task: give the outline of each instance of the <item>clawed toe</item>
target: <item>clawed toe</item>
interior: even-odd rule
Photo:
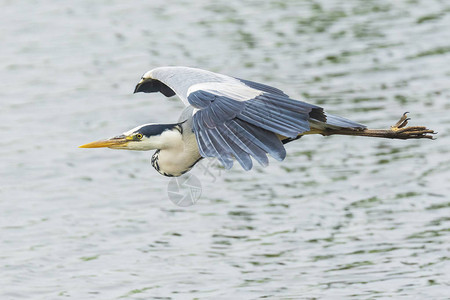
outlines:
[[[421,131],[414,131],[408,132],[408,136],[411,138],[426,138],[433,139],[433,136],[429,135],[430,134],[434,134],[434,131],[432,130],[423,130]]]
[[[397,123],[393,126],[391,126],[391,130],[394,135],[398,138],[402,139],[419,138],[424,138],[433,139],[433,136],[429,134],[433,134],[437,133],[423,126],[412,126],[406,127],[410,118],[407,117],[408,112],[405,112]]]
[[[391,129],[395,130],[398,129],[405,127],[410,119],[410,118],[407,117],[407,114],[410,112],[405,112],[400,119],[395,125],[391,126]]]
[[[412,126],[408,127],[401,127],[397,130],[395,131],[398,133],[403,133],[407,132],[408,133],[413,132],[417,132],[426,131],[427,129],[426,127],[422,126]]]

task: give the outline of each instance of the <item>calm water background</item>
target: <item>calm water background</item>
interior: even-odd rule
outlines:
[[[214,1],[94,1],[67,2],[44,0],[40,1],[1,1],[0,146],[0,299],[195,299],[253,299],[262,297],[280,299],[381,299],[446,299],[450,293],[449,257],[450,215],[450,2],[442,0],[402,1]],[[202,197],[195,206],[180,209],[167,198],[168,179],[157,174],[148,161],[152,153],[76,148],[80,144],[115,135],[142,123],[176,121],[182,108],[181,102],[155,94],[131,94],[135,85],[144,71],[163,65],[183,65],[199,67],[277,86],[293,97],[321,105],[330,111],[378,129],[394,124],[404,111],[411,111],[412,125],[425,125],[439,132],[438,139],[401,141],[362,138],[309,136],[287,146],[289,156],[281,163],[271,160],[271,166],[246,172],[237,167],[227,172],[203,163],[192,172],[202,180]]]

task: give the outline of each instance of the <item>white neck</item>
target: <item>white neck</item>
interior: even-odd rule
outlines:
[[[193,134],[183,139],[182,135],[177,131],[178,137],[172,136],[169,143],[167,138],[166,141],[152,157],[152,165],[160,174],[167,176],[179,176],[190,170],[201,158],[199,152],[197,143],[195,139],[195,135]]]

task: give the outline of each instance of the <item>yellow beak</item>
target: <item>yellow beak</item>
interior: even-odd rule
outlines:
[[[104,147],[113,148],[121,148],[131,140],[125,137],[116,137],[106,140],[95,141],[90,143],[79,146],[79,148],[100,148]]]

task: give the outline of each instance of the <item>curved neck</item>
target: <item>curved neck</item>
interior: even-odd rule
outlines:
[[[195,135],[190,127],[188,122],[183,123],[181,131],[184,134],[179,134],[179,138],[174,140],[170,145],[164,148],[159,148],[152,157],[152,166],[161,174],[165,176],[179,176],[187,172],[202,158],[199,152],[198,146]]]
[[[152,166],[161,174],[165,176],[174,177],[180,176],[187,172],[191,170],[194,165],[202,158],[198,152],[198,149],[196,152],[185,148],[180,151],[180,149],[166,149],[162,150],[158,149],[153,155],[151,161]]]

